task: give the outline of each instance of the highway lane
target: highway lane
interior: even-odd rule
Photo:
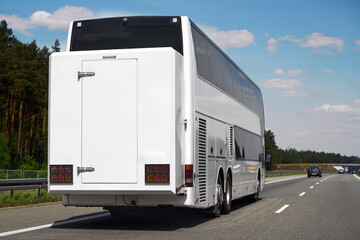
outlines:
[[[219,218],[214,219],[207,214],[189,209],[181,209],[157,211],[155,215],[142,213],[131,214],[123,218],[115,219],[107,214],[95,215],[90,219],[64,224],[29,232],[6,236],[4,239],[147,239],[213,239],[218,238],[231,239],[357,239],[360,235],[360,180],[351,175],[325,175],[321,178],[317,177],[305,177],[279,182],[268,183],[258,202],[253,203],[243,200],[233,202],[233,211],[228,215],[223,215]],[[85,213],[75,214],[78,210],[99,212],[99,209],[67,208],[55,205],[56,210],[47,210],[61,213],[65,209],[73,209],[73,215],[80,215]],[[41,224],[46,224],[46,217],[36,216],[43,219]],[[275,213],[287,205],[283,212]],[[0,222],[0,228],[3,233],[3,222]],[[4,211],[0,211],[0,220],[2,216]]]

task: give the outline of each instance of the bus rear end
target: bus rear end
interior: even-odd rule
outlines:
[[[126,205],[149,206],[167,205],[182,206],[190,204],[184,194],[185,178],[185,168],[182,162],[184,120],[182,103],[183,87],[183,61],[181,17],[129,17],[78,21],[71,24],[68,41],[68,51],[52,54],[50,58],[49,115],[49,193],[63,194],[63,204],[67,206],[122,206]]]

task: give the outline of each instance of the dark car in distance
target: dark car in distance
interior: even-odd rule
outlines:
[[[313,176],[317,176],[322,177],[322,172],[321,168],[317,165],[313,165],[309,167],[307,173],[308,173],[308,177]]]

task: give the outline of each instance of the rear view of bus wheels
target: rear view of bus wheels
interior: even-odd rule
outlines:
[[[251,195],[250,194],[249,200],[253,202],[257,202],[259,199],[259,195],[261,187],[260,173],[259,173],[257,178],[257,182],[256,186],[257,192],[255,194]]]
[[[216,192],[217,203],[216,204],[214,207],[214,216],[216,217],[220,217],[223,203],[224,201],[224,191],[221,177],[219,176],[217,183]]]
[[[226,181],[226,182],[225,197],[223,206],[223,210],[225,214],[229,214],[231,210],[232,192],[232,184],[230,174],[227,174]]]

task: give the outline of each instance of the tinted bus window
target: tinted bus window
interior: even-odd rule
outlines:
[[[208,55],[207,42],[201,34],[197,31],[193,31],[192,34],[193,34],[193,38],[195,50],[196,61],[198,73],[201,76],[205,79],[209,79],[209,68]]]
[[[171,47],[182,55],[183,53],[181,18],[179,17],[132,17],[124,18],[111,18],[91,20],[77,21],[73,23],[72,37],[71,42],[70,51],[103,50],[112,49],[152,48],[159,47]]]
[[[235,156],[237,160],[251,160],[258,161],[260,156],[258,155],[262,153],[261,144],[261,137],[257,135],[243,129],[236,126],[235,125],[235,130],[234,134],[235,140]]]
[[[263,119],[262,98],[260,90],[248,77],[244,75],[242,71],[228,58],[226,54],[221,51],[212,41],[208,39],[196,25],[192,24],[192,34],[194,43],[197,71],[198,75],[212,84],[238,101],[242,103],[251,109],[259,115],[261,119]]]

